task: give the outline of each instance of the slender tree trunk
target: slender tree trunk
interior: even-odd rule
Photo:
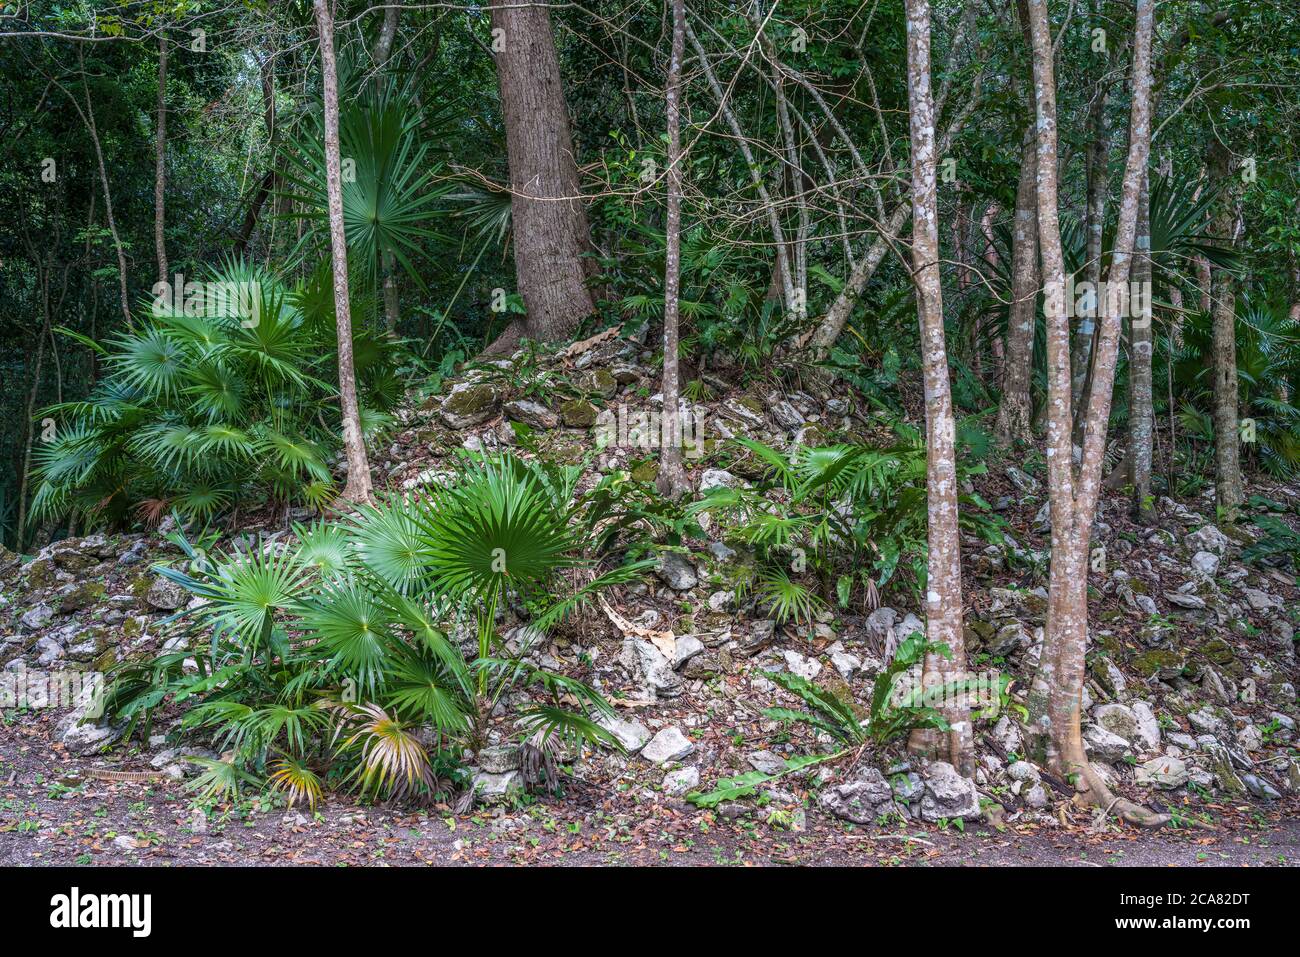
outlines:
[[[1035,316],[1039,286],[1038,277],[1038,241],[1035,182],[1036,174],[1036,145],[1032,129],[1026,135],[1017,190],[1012,244],[1011,295],[1005,341],[1005,372],[994,433],[998,445],[1005,448],[1016,442],[1029,442],[1031,438],[1031,385]]]
[[[165,197],[166,175],[165,161],[166,157],[166,95],[168,48],[166,34],[159,33],[158,91],[156,116],[155,161],[155,188],[154,192],[155,210],[154,237],[160,284],[168,282],[168,266],[165,243]]]
[[[397,265],[395,253],[390,249],[385,249],[381,255],[382,289],[386,332],[391,335],[395,334],[400,315],[400,302],[397,281]],[[374,51],[374,61],[377,69],[382,70],[388,62],[397,33],[400,11],[398,6],[394,5],[384,8],[384,17]]]
[[[1082,459],[1077,474],[1073,468],[1069,328],[1065,304],[1065,271],[1058,210],[1056,93],[1052,35],[1046,0],[1028,0],[1038,137],[1037,181],[1040,251],[1045,285],[1049,384],[1047,443],[1051,527],[1051,559],[1046,634],[1040,662],[1040,678],[1051,694],[1045,713],[1030,714],[1036,730],[1046,734],[1048,763],[1062,777],[1073,782],[1083,799],[1137,823],[1162,824],[1168,819],[1113,796],[1087,760],[1081,737],[1080,709],[1088,635],[1087,579],[1091,528],[1095,517],[1120,331],[1119,310],[1104,309],[1097,344]],[[1151,45],[1155,0],[1136,0],[1132,110],[1128,151],[1110,281],[1127,284],[1135,240],[1140,182],[1147,165],[1151,133]]]
[[[937,200],[937,165],[935,119],[931,85],[929,0],[906,0],[908,77],[912,166],[912,264],[918,307],[926,410],[928,534],[926,633],[928,642],[949,646],[951,657],[930,653],[924,659],[923,684],[926,688],[950,686],[966,678],[958,520],[955,430],[944,329]],[[952,729],[945,737],[931,730],[918,730],[912,734],[910,749],[932,757],[942,757],[967,777],[974,772],[969,708],[964,695],[944,696],[942,710]]]
[[[1154,413],[1152,372],[1154,341],[1150,292],[1152,277],[1149,195],[1149,175],[1144,171],[1140,193],[1132,276],[1133,283],[1141,289],[1142,303],[1141,309],[1130,307],[1130,373],[1129,450],[1133,488],[1132,512],[1135,519],[1148,524],[1153,518],[1151,491],[1154,433]]]
[[[896,242],[912,211],[910,204],[902,202],[897,204],[865,255],[851,271],[844,289],[839,293],[814,331],[809,346],[812,357],[819,362],[829,356],[831,349],[842,332],[860,296],[864,291],[892,245]]]
[[[98,172],[105,198],[105,210],[106,222],[115,247],[118,264],[119,290],[120,304],[128,331],[133,328],[130,308],[125,251],[117,228],[102,147],[97,130],[92,100],[88,88],[84,66],[84,54],[79,51],[83,92],[85,96],[85,109],[75,95],[55,81],[71,101],[89,132],[95,152]]]
[[[1087,182],[1086,187],[1086,241],[1083,277],[1097,292],[1101,287],[1104,223],[1109,189],[1109,157],[1111,145],[1107,112],[1109,85],[1104,79],[1094,94],[1089,113],[1088,126],[1091,134],[1086,147]],[[1076,425],[1074,439],[1079,440],[1081,424],[1086,412],[1084,398],[1099,312],[1095,309],[1093,314],[1077,317],[1072,344],[1071,367],[1072,372],[1071,393]]]
[[[242,256],[245,252],[266,201],[276,188],[278,176],[276,170],[278,131],[276,122],[274,52],[267,54],[260,64],[260,81],[263,104],[264,124],[267,132],[271,166],[264,174],[249,204],[235,245],[236,253]],[[272,244],[268,242],[268,253]]]
[[[325,152],[337,339],[343,438],[348,467],[347,481],[341,497],[345,502],[368,503],[372,499],[370,470],[361,427],[354,362],[348,281],[347,251],[343,215],[337,77],[334,47],[333,17],[326,0],[314,0],[315,17],[318,25],[323,83]]]
[[[383,19],[375,47],[373,57],[377,68],[382,69],[389,58],[396,36],[401,9],[397,3],[392,3],[383,9]]]
[[[1213,354],[1213,415],[1215,442],[1215,484],[1217,505],[1231,521],[1245,498],[1239,456],[1238,378],[1235,345],[1235,281],[1229,270],[1215,269],[1212,274]],[[1232,183],[1231,158],[1227,150],[1216,142],[1211,147],[1209,162],[1212,177],[1223,185],[1214,226],[1215,237],[1225,246],[1235,245],[1241,198]]]
[[[666,182],[667,188],[667,208],[663,340],[663,410],[660,457],[657,485],[660,492],[673,500],[680,498],[689,488],[682,461],[682,434],[680,413],[679,338],[680,248],[682,181],[682,158],[680,128],[682,101],[681,77],[685,38],[685,19],[684,0],[672,0],[672,44],[666,86],[666,113],[668,137]]]
[[[788,312],[794,309],[796,299],[794,271],[789,256],[790,245],[786,241],[777,206],[773,201],[750,145],[749,139],[745,136],[709,61],[706,52],[694,32],[688,25],[687,32],[702,68],[708,85],[730,130],[749,172],[749,176],[766,214],[775,252],[776,266],[775,278],[779,278],[783,296],[783,307]]]
[[[571,338],[581,320],[596,310],[594,298],[587,285],[591,265],[583,258],[591,247],[548,8],[540,3],[492,0],[491,12],[495,49],[511,179],[512,231],[517,284],[528,313],[488,347],[492,354],[511,350],[522,335],[541,342],[559,342]]]

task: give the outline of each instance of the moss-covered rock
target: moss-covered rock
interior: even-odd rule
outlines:
[[[478,383],[462,383],[455,386],[442,402],[439,411],[440,416],[447,426],[454,429],[465,429],[482,423],[494,417],[499,412],[503,397],[499,388],[491,383],[480,382]]]
[[[977,651],[983,648],[992,640],[996,633],[996,629],[993,623],[976,619],[967,622],[964,632],[964,637],[968,650]]]
[[[658,461],[651,459],[640,462],[631,469],[631,477],[634,481],[644,483],[652,483],[657,480],[658,472]]]
[[[567,428],[591,429],[595,424],[598,416],[598,411],[594,405],[584,400],[578,399],[573,399],[560,404],[559,411],[561,420]]]
[[[1130,663],[1132,668],[1142,676],[1151,679],[1172,679],[1182,673],[1187,664],[1186,657],[1178,651],[1171,649],[1153,649],[1134,656]]]
[[[59,609],[63,614],[69,614],[83,610],[100,601],[105,597],[106,591],[105,587],[101,582],[87,581],[70,586],[60,594]]]
[[[619,387],[619,382],[609,370],[601,368],[585,373],[582,378],[581,385],[587,391],[605,398],[610,398],[615,395]]]
[[[56,582],[57,578],[54,566],[51,561],[44,559],[38,559],[30,562],[22,568],[21,576],[26,586],[32,589],[39,589],[48,587]]]
[[[1200,646],[1200,652],[1208,660],[1214,664],[1221,666],[1228,666],[1236,660],[1236,651],[1230,643],[1221,638],[1215,637],[1203,642]]]

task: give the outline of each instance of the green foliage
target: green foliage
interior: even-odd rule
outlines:
[[[209,733],[241,772],[270,773],[270,784],[293,799],[315,804],[327,772],[365,796],[391,798],[427,796],[445,788],[434,765],[451,763],[462,746],[482,743],[488,719],[508,697],[527,696],[516,721],[533,780],[555,784],[555,756],[561,747],[618,744],[596,721],[613,713],[603,698],[581,681],[541,669],[528,660],[547,630],[602,589],[641,576],[651,562],[636,562],[598,574],[589,571],[588,499],[574,497],[568,472],[507,456],[467,459],[458,480],[423,497],[392,496],[339,525],[296,526],[290,543],[263,542],[214,559],[181,538],[187,561],[157,570],[204,601],[185,617],[202,645],[119,670],[107,693],[108,712],[116,718],[145,719],[167,699],[199,702],[184,715],[183,727]],[[528,610],[529,622],[508,645],[497,631],[497,610],[510,606]],[[209,799],[227,795],[238,784],[224,764],[204,786]],[[476,652],[468,658],[448,628],[476,636]],[[198,673],[185,672],[181,662],[191,654],[199,664]]]
[[[847,605],[855,588],[863,587],[870,602],[894,579],[900,566],[909,568],[914,589],[923,590],[925,581],[926,527],[928,510],[925,487],[926,452],[916,431],[899,425],[900,442],[889,449],[845,444],[782,452],[751,439],[736,442],[764,467],[766,477],[751,488],[715,488],[688,508],[694,515],[707,511],[724,517],[735,539],[753,547],[760,560],[756,589],[759,599],[780,619],[808,623],[823,605],[822,599],[788,572],[820,571],[826,579],[838,575],[836,593],[841,605]],[[978,496],[960,496],[962,525],[994,542],[1002,540],[998,525]],[[967,469],[970,475],[983,467]]]
[[[1273,563],[1279,561],[1289,561],[1293,567],[1300,567],[1300,533],[1279,518],[1271,515],[1256,515],[1251,518],[1252,523],[1262,531],[1262,536],[1242,550],[1242,560],[1252,563],[1261,562]]]
[[[1300,326],[1289,317],[1286,307],[1244,298],[1239,301],[1236,316],[1236,348],[1239,394],[1239,419],[1254,421],[1253,441],[1242,441],[1241,450],[1247,464],[1260,467],[1277,478],[1290,479],[1300,475],[1300,408],[1294,400],[1300,392],[1300,354],[1294,345],[1300,336]],[[1213,441],[1212,411],[1213,320],[1210,314],[1197,312],[1188,316],[1183,327],[1183,342],[1174,359],[1175,388],[1181,400],[1180,424],[1184,437],[1194,444],[1188,452],[1188,464],[1208,462],[1206,456]]]
[[[424,284],[418,263],[430,245],[446,239],[430,226],[441,214],[448,187],[435,184],[442,170],[429,157],[439,136],[452,117],[419,110],[409,95],[386,77],[349,98],[341,105],[339,121],[340,153],[351,165],[342,187],[343,217],[349,252],[366,266],[363,276],[372,291],[379,287],[383,258],[390,255],[413,281]],[[323,121],[318,111],[305,118],[284,153],[288,165],[286,198],[293,200],[294,216],[307,224],[297,252],[328,248],[328,226]]]
[[[30,512],[35,519],[59,518],[75,511],[91,524],[117,524],[137,515],[155,521],[172,508],[186,518],[206,519],[231,508],[267,500],[321,505],[331,495],[332,479],[326,462],[340,429],[321,411],[334,397],[334,328],[303,308],[303,289],[287,290],[275,273],[232,259],[210,274],[207,283],[178,309],[171,301],[152,303],[135,330],[116,336],[108,345],[105,374],[87,399],[51,407],[43,413],[56,421],[53,439],[34,448],[36,489]],[[390,401],[373,389],[391,376],[393,349],[360,332],[355,338],[359,384],[363,399]],[[247,290],[235,309],[212,302],[213,290]],[[364,418],[374,429],[388,419],[368,408]]]
[[[948,731],[950,727],[939,711],[919,703],[916,691],[897,700],[898,681],[901,676],[918,668],[927,653],[951,655],[946,645],[927,643],[922,635],[915,633],[900,644],[893,660],[875,679],[869,713],[865,723],[860,719],[855,703],[833,686],[820,686],[794,673],[765,671],[764,676],[801,700],[808,710],[773,707],[763,709],[764,716],[782,722],[807,725],[834,738],[842,747],[833,753],[798,756],[786,759],[784,768],[774,773],[754,771],[735,777],[721,779],[712,791],[689,793],[685,798],[698,807],[711,808],[722,802],[754,795],[758,787],[797,771],[853,753],[870,743],[879,748],[917,728],[931,728]]]

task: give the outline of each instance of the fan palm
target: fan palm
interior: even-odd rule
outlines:
[[[251,496],[317,504],[327,497],[333,481],[325,461],[338,436],[320,417],[321,403],[331,397],[333,329],[320,322],[309,294],[287,289],[273,272],[232,258],[215,270],[186,303],[152,302],[139,327],[110,341],[104,350],[107,373],[87,398],[43,411],[65,425],[33,453],[37,486],[31,509],[36,518],[57,518],[76,508],[93,524],[113,524],[129,516],[132,505],[149,499],[158,513],[172,507],[184,517],[205,519]],[[362,333],[355,338],[358,378],[365,402],[393,403],[393,347]],[[385,415],[363,408],[363,421],[372,430],[388,423]],[[237,310],[228,309],[230,290],[238,291]]]

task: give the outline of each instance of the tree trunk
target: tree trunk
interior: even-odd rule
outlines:
[[[955,430],[944,329],[937,204],[935,115],[931,88],[929,0],[906,0],[908,77],[912,166],[912,262],[918,309],[926,406],[928,537],[926,624],[927,642],[949,646],[951,657],[929,652],[923,665],[923,685],[926,689],[948,687],[966,678],[958,520]],[[909,743],[912,751],[947,760],[966,777],[974,773],[969,708],[964,694],[945,695],[941,709],[952,729],[945,737],[927,728],[914,732]]]
[[[685,39],[685,19],[684,0],[672,0],[672,45],[666,85],[666,113],[668,137],[666,182],[667,188],[667,207],[663,337],[662,420],[660,458],[657,486],[662,494],[676,501],[689,490],[682,459],[682,435],[680,409],[679,342],[680,250],[682,181],[682,158],[680,128],[680,116],[682,104],[681,76]]]
[[[154,236],[160,284],[168,282],[168,265],[165,244],[165,208],[164,203],[166,179],[165,163],[166,151],[166,94],[168,51],[166,34],[159,34],[158,93],[157,97],[155,159],[155,188],[154,192],[155,210]]]
[[[1086,228],[1084,278],[1094,291],[1099,291],[1102,272],[1103,238],[1109,183],[1110,134],[1106,109],[1109,96],[1109,83],[1103,78],[1095,92],[1089,112],[1088,125],[1091,135],[1086,146]],[[1092,315],[1076,317],[1071,359],[1071,391],[1075,420],[1075,440],[1079,439],[1082,421],[1086,413],[1084,398],[1099,312],[1095,309]]]
[[[893,243],[897,240],[912,211],[909,203],[898,203],[864,256],[851,271],[844,289],[839,293],[814,331],[809,346],[812,358],[818,362],[826,359],[848,320],[859,297],[865,289]]]
[[[314,0],[315,17],[318,25],[323,83],[325,152],[337,339],[343,438],[348,465],[347,481],[340,498],[355,504],[371,502],[371,477],[361,426],[354,364],[348,281],[347,251],[344,228],[339,130],[339,111],[332,14],[328,7],[328,0]]]
[[[93,145],[102,189],[105,196],[105,209],[106,223],[113,241],[118,262],[119,298],[127,330],[133,329],[129,299],[125,251],[117,228],[102,147],[98,134],[92,101],[86,80],[83,52],[79,51],[82,85],[85,101],[85,110],[77,97],[59,82],[54,81],[71,101],[87,129]]]
[[[400,4],[393,2],[383,10],[383,19],[373,55],[376,67],[382,69],[389,58],[397,32],[400,12]]]
[[[1065,272],[1058,211],[1057,118],[1052,36],[1046,0],[1028,0],[1038,137],[1037,182],[1040,251],[1045,285],[1049,385],[1047,442],[1051,527],[1051,557],[1047,619],[1037,685],[1050,692],[1045,712],[1031,714],[1032,727],[1046,738],[1048,763],[1059,776],[1074,783],[1082,799],[1137,823],[1161,824],[1169,820],[1114,796],[1086,759],[1081,737],[1080,710],[1088,634],[1087,582],[1090,536],[1095,516],[1119,340],[1119,310],[1104,309],[1096,349],[1081,463],[1077,475],[1073,466],[1069,324],[1065,304]],[[1147,164],[1151,133],[1151,44],[1154,0],[1136,0],[1132,110],[1128,151],[1110,281],[1127,283],[1135,239],[1140,183]]]
[[[1135,520],[1145,523],[1152,521],[1151,478],[1153,457],[1154,421],[1152,367],[1154,342],[1150,292],[1152,277],[1149,195],[1149,174],[1144,170],[1140,193],[1132,276],[1133,282],[1141,287],[1142,309],[1130,308],[1130,371],[1129,454],[1133,487],[1132,512]]]
[[[489,347],[488,352],[497,353],[511,350],[522,335],[540,342],[558,342],[571,338],[581,320],[597,309],[587,283],[589,266],[584,257],[591,245],[582,198],[548,9],[545,5],[492,0],[491,11],[492,29],[502,31],[496,56],[511,182],[512,230],[517,285],[528,312]]]
[[[1212,273],[1213,351],[1213,415],[1215,442],[1215,483],[1217,504],[1231,521],[1245,498],[1239,457],[1238,380],[1235,347],[1235,281],[1229,270],[1215,269]],[[1240,198],[1231,181],[1231,156],[1216,140],[1211,147],[1209,162],[1212,177],[1223,185],[1213,233],[1223,246],[1235,245]]]
[[[784,310],[788,312],[793,310],[796,300],[794,273],[789,253],[790,247],[785,238],[777,205],[772,199],[750,145],[750,139],[744,135],[734,111],[727,102],[727,97],[710,64],[706,52],[694,32],[688,25],[687,31],[711,91],[719,106],[719,110],[728,126],[745,163],[756,192],[765,211],[772,236],[776,264],[774,282],[779,279]]]
[[[1031,387],[1035,316],[1039,286],[1037,265],[1038,243],[1035,182],[1036,172],[1036,147],[1032,129],[1026,134],[1017,189],[1012,249],[1012,285],[1005,341],[1005,370],[995,429],[995,441],[1002,447],[1031,440]]]
[[[382,289],[386,332],[390,335],[395,335],[400,315],[400,303],[397,282],[397,265],[395,255],[391,249],[385,249],[381,255]],[[384,8],[384,17],[374,51],[374,61],[377,69],[382,70],[389,60],[398,29],[400,6],[392,5]]]

